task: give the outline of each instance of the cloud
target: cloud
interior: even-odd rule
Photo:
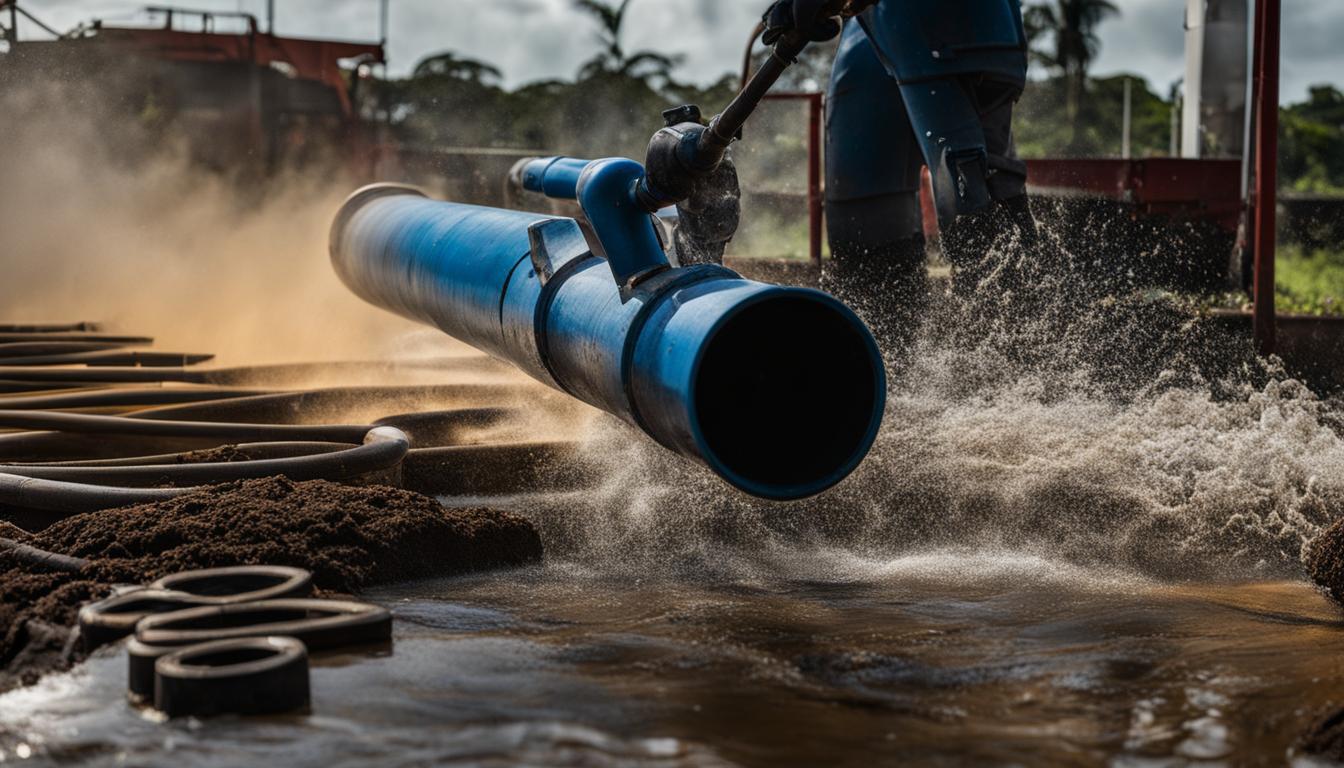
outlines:
[[[1102,48],[1093,71],[1098,74],[1129,72],[1144,76],[1156,92],[1165,95],[1171,83],[1184,76],[1184,3],[1179,0],[1115,0],[1121,11],[1120,17],[1109,20],[1101,27]],[[1344,88],[1344,48],[1338,38],[1344,27],[1344,3],[1339,0],[1288,0],[1284,4],[1282,20],[1282,63],[1281,95],[1284,102],[1304,100],[1308,86],[1318,83],[1331,83]]]
[[[595,22],[573,9],[571,0],[391,0],[390,58],[393,73],[408,73],[420,58],[446,49],[489,62],[503,69],[509,86],[542,79],[570,77],[594,51]],[[748,35],[769,0],[633,0],[624,43],[629,50],[647,49],[686,55],[679,77],[706,83],[737,69]],[[1155,90],[1164,94],[1171,82],[1183,76],[1184,43],[1181,0],[1115,0],[1123,13],[1101,27],[1102,49],[1094,70],[1099,74],[1130,72],[1144,76]],[[1302,99],[1311,83],[1344,81],[1344,48],[1337,39],[1344,26],[1344,3],[1339,0],[1288,0],[1284,12],[1283,95],[1286,101]],[[378,0],[276,0],[278,30],[284,35],[372,39],[378,36]],[[61,30],[94,17],[124,17],[141,5],[137,0],[46,0],[33,10]],[[266,0],[193,0],[189,6],[225,11],[243,9],[262,16]]]
[[[1097,74],[1135,73],[1144,77],[1155,91],[1165,96],[1171,83],[1184,76],[1184,3],[1173,0],[1122,0],[1116,4],[1121,8],[1120,16],[1107,20],[1100,29],[1102,48],[1092,70]]]

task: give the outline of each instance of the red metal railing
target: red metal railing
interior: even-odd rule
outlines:
[[[822,157],[824,110],[824,94],[820,92],[777,92],[767,94],[764,99],[777,101],[798,100],[807,101],[808,140],[807,149],[808,153],[807,170],[808,175],[807,206],[809,218],[809,258],[819,266],[822,261],[824,216],[823,200]],[[759,24],[750,38],[743,61],[742,84],[748,83],[751,75],[753,46],[764,28]]]

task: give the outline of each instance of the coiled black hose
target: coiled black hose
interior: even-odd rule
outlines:
[[[211,389],[153,390],[115,388],[0,398],[0,427],[84,435],[116,435],[141,438],[202,439],[243,443],[247,460],[185,463],[181,454],[161,454],[135,458],[57,462],[15,462],[0,464],[0,505],[65,515],[172,498],[209,484],[279,475],[296,480],[323,479],[344,480],[397,468],[411,447],[408,437],[395,427],[368,425],[294,425],[148,419],[47,410],[54,408],[107,408],[196,403],[267,394],[267,390]],[[122,347],[151,343],[150,337],[89,334],[96,325],[78,324],[0,326],[0,377],[29,392],[56,383],[105,385],[120,382],[202,382],[245,378],[259,369],[192,370],[188,368],[213,356],[131,351]],[[74,563],[11,540],[1,547],[22,561],[46,567],[70,567]],[[301,374],[307,366],[270,366],[259,370],[262,378]]]
[[[56,480],[79,483],[106,483],[136,487],[160,483],[208,484],[281,475],[297,480],[325,479],[344,480],[395,467],[405,457],[410,445],[404,433],[390,427],[376,427],[368,430],[360,444],[339,450],[332,450],[319,444],[317,453],[285,457],[213,463],[98,466],[0,465],[0,473],[25,476],[33,479]]]
[[[346,412],[369,418],[442,400],[483,405],[522,398],[523,389],[513,384],[443,384],[402,387],[354,387],[309,391],[280,391],[219,385],[281,386],[298,380],[364,378],[386,372],[424,372],[436,380],[443,373],[498,373],[502,365],[484,357],[451,358],[404,363],[287,364],[240,368],[192,369],[189,364],[207,359],[203,355],[181,360],[189,365],[162,367],[95,366],[121,355],[151,355],[120,349],[149,342],[148,337],[82,333],[72,326],[24,326],[0,333],[0,389],[7,383],[16,396],[0,397],[0,429],[17,430],[0,436],[0,508],[12,508],[10,519],[41,527],[73,514],[171,499],[210,484],[280,475],[296,480],[345,480],[380,475],[380,481],[399,483],[412,443],[403,426],[430,448],[413,475],[424,485],[433,485],[426,473],[455,478],[469,487],[481,485],[474,476],[446,471],[446,465],[467,462],[486,472],[510,463],[508,477],[528,474],[527,467],[550,458],[545,446],[463,446],[461,453],[442,454],[441,445],[458,446],[480,431],[520,417],[517,409],[473,406],[435,414],[409,413],[370,424],[312,425],[291,423],[315,412]],[[237,447],[227,454],[191,453],[223,444]],[[132,411],[125,415],[69,412],[75,410]],[[61,355],[64,367],[51,367],[52,355]],[[87,344],[100,348],[74,351]],[[75,391],[48,391],[63,386]]]

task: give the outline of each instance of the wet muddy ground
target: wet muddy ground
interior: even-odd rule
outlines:
[[[1339,702],[1344,683],[1344,623],[1337,607],[1304,583],[1276,581],[1173,586],[1121,574],[1090,571],[1024,554],[932,552],[874,561],[839,553],[815,553],[810,578],[638,580],[561,562],[488,576],[422,581],[374,589],[365,596],[394,609],[395,646],[377,657],[343,656],[314,664],[312,714],[271,718],[162,722],[124,704],[125,652],[108,648],[79,668],[0,697],[0,751],[105,765],[686,765],[1279,765],[1291,760],[1307,764],[1294,745],[1313,721]]]

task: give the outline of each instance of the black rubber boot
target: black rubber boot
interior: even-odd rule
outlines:
[[[998,294],[1021,292],[1030,288],[1034,272],[1039,266],[1039,236],[1026,194],[1004,200],[997,200],[988,208],[978,213],[960,216],[942,229],[942,247],[945,258],[953,266],[953,289],[958,295],[968,298],[981,291],[993,291]]]
[[[903,360],[908,353],[928,304],[929,293],[924,238],[920,236],[879,246],[867,246],[850,243],[831,243],[832,258],[823,264],[821,287],[849,306],[869,325],[890,364]]]

